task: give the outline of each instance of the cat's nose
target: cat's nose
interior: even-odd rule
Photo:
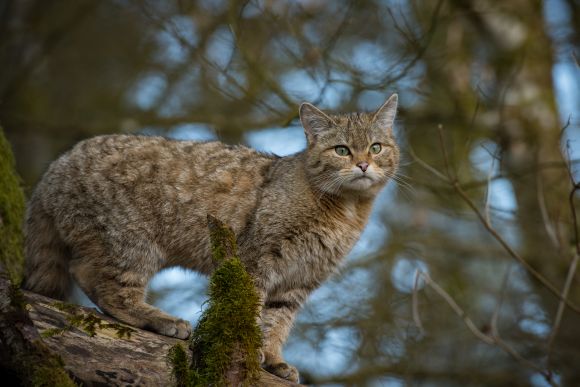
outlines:
[[[357,166],[364,172],[366,172],[368,168],[369,164],[365,162],[361,162],[357,163]]]

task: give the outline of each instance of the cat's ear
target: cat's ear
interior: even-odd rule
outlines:
[[[381,128],[389,129],[393,127],[394,122],[396,114],[398,103],[398,94],[393,94],[375,113],[373,117],[373,121]]]
[[[318,135],[329,129],[332,123],[332,119],[323,112],[311,104],[305,102],[301,104],[299,111],[300,119],[306,134],[307,139],[309,143],[314,143]]]

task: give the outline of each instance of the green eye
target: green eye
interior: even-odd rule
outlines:
[[[335,149],[336,153],[341,156],[346,156],[350,154],[350,150],[345,146],[336,146]]]
[[[370,148],[371,153],[376,154],[378,154],[382,149],[381,145],[378,143],[374,143]]]

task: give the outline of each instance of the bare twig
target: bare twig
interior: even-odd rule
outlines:
[[[418,269],[415,271],[414,282],[412,297],[412,305],[413,319],[417,327],[423,336],[425,333],[419,314],[418,299],[418,285],[420,278],[420,270]]]
[[[447,151],[444,140],[443,131],[443,126],[444,125],[440,124],[437,126],[438,132],[438,136],[440,143],[441,149],[443,153],[444,158],[444,162],[446,173],[448,180],[453,182],[457,181],[457,176],[452,176],[451,173]]]
[[[436,293],[442,297],[458,316],[462,319],[464,323],[471,332],[480,340],[488,344],[493,345],[495,341],[491,337],[487,335],[480,330],[466,313],[448,293],[440,286],[434,281],[431,278],[427,273],[417,270],[418,274]]]
[[[561,169],[567,167],[565,162],[545,162],[536,164],[520,172],[516,175],[511,176],[515,178],[520,178],[539,171],[547,170],[552,169]],[[488,182],[487,178],[484,180],[476,180],[464,182],[462,183],[462,187],[466,190],[476,189],[486,185]],[[506,175],[502,173],[498,173],[491,178],[492,182],[494,180],[501,179],[506,177]],[[576,165],[580,164],[580,159],[575,159],[570,161],[571,165]]]
[[[561,247],[554,227],[550,219],[546,206],[544,192],[543,183],[540,172],[537,175],[537,189],[538,203],[542,217],[543,222],[546,232],[555,248],[559,250]]]
[[[430,286],[438,295],[442,297],[453,310],[463,321],[466,326],[475,337],[481,341],[489,345],[496,346],[511,356],[515,360],[527,367],[541,374],[551,386],[556,386],[552,379],[551,372],[538,366],[521,356],[517,351],[501,338],[496,323],[492,324],[491,336],[480,330],[466,313],[449,294],[426,273],[417,269],[416,276],[424,279],[426,284]],[[497,318],[491,318],[493,322]]]
[[[575,241],[575,253],[568,270],[567,276],[562,293],[564,299],[560,301],[548,343],[548,357],[550,356],[554,341],[558,333],[563,315],[564,311],[564,301],[566,301],[578,266],[578,262],[580,259],[580,238],[578,230],[577,215],[575,204],[575,196],[578,191],[580,191],[580,183],[575,182],[570,163],[568,166],[568,172],[572,188],[569,197],[569,202],[572,219]],[[568,161],[570,158],[570,148],[568,140],[566,150]]]
[[[461,187],[459,183],[455,182],[453,186],[459,195],[469,207],[470,207],[480,220],[483,226],[506,251],[509,255],[521,264],[532,276],[552,293],[561,300],[563,300],[568,307],[578,313],[580,313],[580,307],[573,303],[562,295],[555,286],[525,260],[521,255],[511,248],[511,247],[499,233],[493,228],[491,224],[487,222],[485,218],[481,212]]]
[[[427,163],[418,157],[414,152],[411,146],[409,146],[409,152],[412,157],[413,157],[414,161],[430,172],[435,176],[441,180],[447,183],[448,181],[447,177]]]
[[[488,232],[504,249],[510,256],[522,265],[531,276],[558,298],[564,302],[564,304],[577,313],[580,313],[580,307],[571,301],[566,297],[548,280],[539,272],[528,263],[520,254],[516,252],[488,221],[484,215],[469,196],[465,192],[457,179],[452,178],[450,174],[449,160],[447,156],[447,152],[444,141],[442,139],[442,126],[439,130],[443,156],[448,176],[446,179],[440,172],[434,173],[435,176],[445,179],[447,183],[451,185],[456,192],[472,210]],[[417,162],[428,170],[432,172],[437,170],[418,158],[411,153],[415,157]]]
[[[571,122],[571,113],[568,117],[566,124],[561,128],[560,133],[560,139],[564,133],[569,126],[570,126]]]
[[[562,299],[559,304],[554,323],[548,342],[548,354],[550,354],[555,339],[559,330],[564,311],[565,303]],[[580,254],[575,253],[574,257],[568,271],[566,280],[562,294],[564,298],[568,297],[569,291],[575,275],[580,258]]]
[[[491,319],[490,324],[492,332],[497,332],[498,323],[501,307],[503,303],[503,300],[508,289],[509,281],[509,277],[511,273],[511,267],[509,264],[505,273],[500,290],[498,300]]]
[[[494,152],[492,156],[492,161],[489,169],[488,176],[488,183],[486,187],[485,198],[485,214],[487,222],[491,224],[490,209],[491,200],[490,199],[490,187],[494,169],[496,157]]]

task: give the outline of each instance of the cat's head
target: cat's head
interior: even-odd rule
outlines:
[[[349,194],[349,193],[374,195],[396,172],[399,161],[399,150],[395,142],[392,129],[396,113],[398,97],[394,94],[374,113],[357,113],[337,115],[328,115],[309,103],[303,103],[300,107],[300,118],[306,134],[308,144],[306,152],[306,171],[310,182],[317,191],[335,195]]]

